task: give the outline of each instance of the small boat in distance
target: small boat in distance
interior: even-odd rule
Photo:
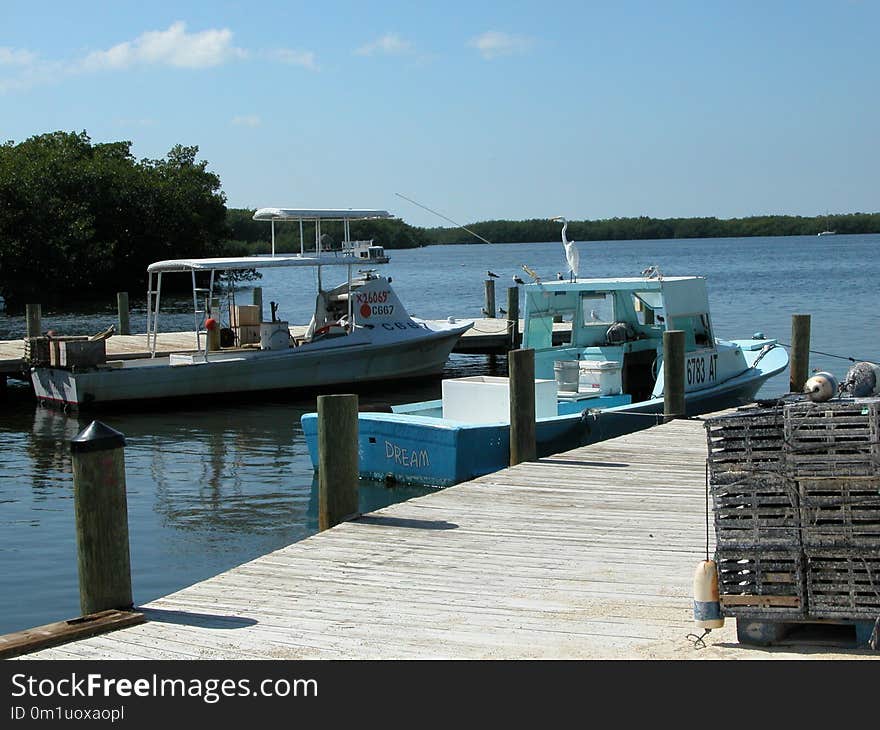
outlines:
[[[384,264],[389,263],[390,259],[385,253],[384,246],[376,245],[372,239],[369,240],[349,241],[343,242],[342,251],[344,255],[351,255],[360,260],[365,264]]]
[[[410,316],[387,280],[373,269],[357,269],[364,261],[341,251],[323,251],[321,244],[321,222],[342,220],[347,241],[351,220],[392,218],[386,211],[264,208],[255,212],[254,219],[272,222],[272,255],[266,256],[179,259],[154,262],[148,267],[147,328],[151,357],[107,362],[104,340],[81,342],[47,341],[44,361],[35,363],[30,372],[35,393],[40,402],[80,408],[158,399],[179,399],[195,396],[321,387],[331,385],[425,376],[440,373],[456,341],[473,322],[429,322]],[[228,283],[223,301],[215,291],[222,274],[264,268],[307,269],[315,274],[317,294],[309,327],[302,337],[292,338],[288,322],[277,319],[273,301],[270,321],[264,321],[257,305],[235,305],[235,277],[222,277]],[[191,279],[195,330],[195,351],[161,357],[156,354],[163,275],[182,273]],[[315,254],[307,256],[301,235],[299,254],[275,254],[275,221],[310,222],[315,226]],[[326,266],[347,272],[346,280],[327,289],[321,277]],[[225,307],[230,326],[224,328],[220,320]]]
[[[836,235],[836,231],[835,231],[828,230],[817,233],[817,236],[821,236]]]

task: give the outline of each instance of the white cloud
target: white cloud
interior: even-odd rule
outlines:
[[[402,39],[399,35],[389,32],[377,39],[357,49],[355,53],[359,55],[370,56],[378,54],[389,55],[400,55],[410,53],[413,49],[413,44],[409,41]]]
[[[240,115],[232,118],[231,123],[233,126],[250,127],[259,127],[262,123],[261,117],[257,115]]]
[[[229,61],[246,57],[247,52],[232,45],[232,32],[228,29],[213,29],[192,33],[187,33],[185,23],[179,21],[174,23],[166,30],[145,32],[133,41],[123,42],[109,49],[91,53],[82,60],[81,65],[84,70],[98,70],[105,69],[116,70],[129,68],[136,65],[156,65],[195,69],[214,67]]]
[[[523,53],[527,51],[532,45],[533,41],[526,37],[490,30],[470,40],[468,45],[477,49],[486,60],[491,60],[498,57]]]
[[[270,56],[276,60],[291,65],[296,65],[311,70],[318,71],[315,53],[311,51],[303,51],[291,49],[279,49],[272,52]]]
[[[30,66],[34,65],[37,59],[36,54],[23,49],[17,49],[9,47],[0,47],[0,66]]]

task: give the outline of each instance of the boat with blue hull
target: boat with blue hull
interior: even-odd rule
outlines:
[[[689,416],[752,402],[763,383],[788,365],[788,354],[782,346],[758,333],[753,338],[728,341],[714,337],[705,279],[693,276],[665,277],[653,269],[641,277],[529,283],[524,286],[524,329],[522,347],[535,350],[536,404],[536,437],[539,457],[650,427],[663,419],[663,332],[680,329],[686,336],[685,407]],[[474,377],[443,381],[443,399],[395,406],[390,413],[359,413],[359,469],[361,477],[446,486],[505,468],[509,463],[509,399],[506,378]],[[301,417],[313,465],[317,465],[317,416],[313,413]],[[571,322],[571,340],[555,347],[552,342],[553,321]]]

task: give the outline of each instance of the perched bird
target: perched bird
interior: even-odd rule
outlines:
[[[647,278],[655,278],[662,279],[662,273],[657,265],[652,265],[641,272],[641,275]]]
[[[499,311],[502,315],[507,313],[505,309],[501,308],[499,308]]]
[[[527,274],[535,280],[535,282],[540,283],[540,278],[538,274],[529,267],[524,264],[520,266]]]
[[[561,272],[557,272],[557,280],[561,280],[560,281],[564,280],[564,278]]]
[[[485,307],[481,307],[481,312],[484,316],[488,316],[489,313]]]
[[[499,275],[489,270],[487,270],[487,276],[491,278],[499,278]]]
[[[521,285],[525,284],[524,280],[520,277],[516,275],[515,274],[512,278],[515,283],[519,285]]]
[[[579,254],[577,249],[573,240],[568,240],[566,236],[567,226],[567,221],[565,217],[558,216],[550,220],[562,221],[563,225],[561,233],[561,237],[570,274],[570,280],[576,280],[578,276],[579,262]]]

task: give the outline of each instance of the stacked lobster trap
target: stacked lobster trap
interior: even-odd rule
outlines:
[[[782,622],[832,620],[851,622],[873,621],[880,617],[880,397],[864,398],[840,398],[824,402],[801,401],[780,403],[772,407],[751,407],[707,420],[709,490],[714,510],[718,580],[722,616]]]

